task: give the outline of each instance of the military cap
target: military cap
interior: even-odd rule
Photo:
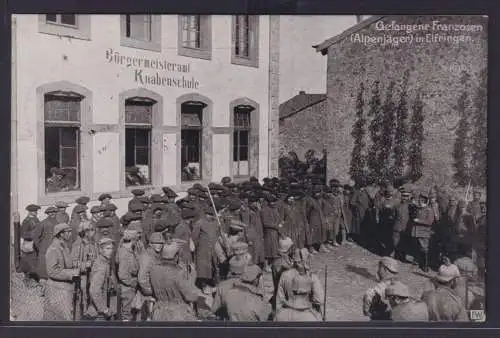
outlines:
[[[97,222],[96,227],[99,228],[109,228],[113,227],[114,224],[113,223],[110,219],[106,218],[102,218]]]
[[[289,251],[293,244],[293,240],[289,237],[286,237],[279,240],[279,247],[278,251],[282,253],[285,253]]]
[[[92,214],[99,213],[103,211],[101,206],[93,206],[90,211]]]
[[[178,243],[174,241],[169,241],[171,242],[166,243],[163,248],[162,251],[162,258],[169,260],[173,260],[181,248],[182,246]]]
[[[247,267],[244,272],[241,276],[240,278],[242,282],[248,283],[252,283],[254,281],[262,275],[262,271],[260,267],[257,265],[253,264],[248,266]]]
[[[339,180],[335,179],[331,179],[329,182],[329,185],[332,187],[339,187],[341,186]]]
[[[49,206],[51,207],[48,207],[45,211],[46,214],[57,213],[58,211],[59,210],[55,207],[53,206]]]
[[[394,281],[386,288],[385,293],[386,297],[395,296],[397,297],[408,298],[410,297],[409,289],[406,285],[399,281]]]
[[[63,201],[57,201],[55,204],[56,207],[59,208],[67,208],[69,206],[68,203],[67,203]]]
[[[456,259],[453,264],[456,265],[459,270],[460,271],[464,273],[473,274],[477,273],[477,267],[474,263],[471,258],[467,257],[462,257],[457,259]]]
[[[245,271],[248,265],[248,261],[240,256],[233,256],[229,261],[229,272],[233,275],[242,275]]]
[[[441,265],[439,268],[436,278],[437,281],[445,283],[449,282],[454,279],[460,277],[460,272],[457,266],[453,264],[449,264],[451,265]]]
[[[225,188],[232,189],[233,189],[237,187],[235,183],[231,182],[229,184],[228,182],[225,186],[227,187]]]
[[[77,204],[74,208],[73,211],[76,213],[80,213],[84,212],[89,208],[86,206],[81,204]]]
[[[140,203],[131,203],[129,206],[129,211],[134,212],[144,211],[145,210],[144,206]]]
[[[146,192],[142,189],[135,189],[131,191],[134,196],[143,196],[145,193]]]
[[[98,245],[102,247],[103,246],[109,244],[114,244],[114,240],[110,238],[106,237],[104,237],[99,240]]]
[[[153,194],[152,196],[151,194],[150,201],[153,203],[164,203],[165,199],[164,201],[163,195],[162,197],[160,194]]]
[[[83,205],[87,205],[89,203],[90,199],[90,198],[86,196],[82,196],[78,198],[74,201],[78,204]]]
[[[99,202],[100,201],[102,201],[106,199],[112,199],[112,196],[108,193],[104,193],[102,194],[98,197]]]
[[[116,205],[112,203],[111,203],[107,205],[103,208],[107,211],[116,211],[118,209]]]
[[[182,218],[185,219],[189,219],[194,218],[198,215],[197,214],[193,209],[184,208],[186,209],[182,209],[181,214]]]
[[[61,224],[58,224],[54,227],[53,234],[55,236],[59,235],[62,232],[66,231],[70,231],[73,229],[68,224],[64,223],[59,223]]]
[[[200,191],[205,192],[207,192],[207,188],[203,187],[201,184],[197,183],[193,185],[193,188]]]
[[[259,181],[257,177],[253,176],[252,175],[249,179],[250,182],[258,182]]]
[[[178,194],[173,191],[170,187],[163,187],[162,190],[167,197],[172,198],[178,197]]]
[[[33,212],[38,211],[41,207],[38,205],[34,204],[31,204],[27,205],[25,209],[27,210],[25,211]]]
[[[397,274],[399,269],[399,265],[397,261],[391,257],[385,256],[386,257],[382,257],[379,263],[381,265],[388,269],[391,272],[395,274]]]
[[[162,233],[160,232],[154,232],[150,235],[149,239],[149,243],[152,244],[163,244],[165,243],[165,239]]]
[[[153,205],[152,203],[151,210],[154,212],[159,211],[157,210],[163,211],[165,210],[165,206],[164,204],[154,203]]]
[[[232,181],[230,177],[226,176],[227,177],[223,177],[221,180],[221,184],[226,184],[231,182]]]
[[[228,206],[230,210],[235,210],[240,209],[242,205],[241,201],[235,198],[234,198],[229,201],[229,206]]]

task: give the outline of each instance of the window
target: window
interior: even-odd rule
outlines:
[[[58,192],[80,190],[80,124],[81,104],[82,96],[78,94],[69,92],[52,92],[44,96],[44,127],[45,141],[44,145],[45,149],[45,189],[46,193],[54,193]]]
[[[39,14],[39,32],[52,35],[65,36],[77,39],[90,40],[90,15],[62,14]]]
[[[121,15],[121,37],[122,35],[121,43],[123,46],[156,51],[161,51],[161,39],[160,35],[161,29],[160,15],[151,15],[135,14],[133,15]]]
[[[153,107],[157,102],[148,98],[142,98],[136,97],[125,100],[125,168],[126,186],[139,186],[151,184],[151,153],[152,125]]]
[[[179,55],[204,59],[211,59],[211,16],[205,15],[179,15],[179,35],[178,39],[179,41],[178,51]]]
[[[77,16],[74,14],[47,14],[45,15],[46,19],[46,23],[61,25],[72,26],[77,26]]]
[[[233,143],[233,176],[249,176],[249,154],[250,132],[251,128],[250,119],[250,113],[254,108],[250,106],[237,106],[234,110],[234,120]]]
[[[233,17],[233,32],[232,63],[235,64],[256,67],[258,67],[258,24],[259,16],[238,15]]]
[[[186,102],[181,105],[181,181],[193,181],[202,179],[201,168],[203,127],[203,110],[207,105],[203,103],[190,101],[191,102]]]

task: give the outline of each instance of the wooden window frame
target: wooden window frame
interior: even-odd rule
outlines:
[[[127,15],[120,15],[120,30],[121,46],[139,49],[150,50],[150,51],[161,52],[161,15],[155,15],[151,14],[151,36],[151,41],[147,41],[135,39],[126,36],[127,28]],[[140,14],[143,15],[150,15],[150,14]]]
[[[260,16],[256,15],[248,15],[249,27],[249,57],[244,57],[236,54],[236,37],[238,33],[237,30],[237,16],[233,14],[232,19],[232,34],[231,57],[231,63],[237,65],[258,68],[259,66],[259,26]]]
[[[42,85],[36,89],[37,105],[36,117],[37,119],[37,133],[36,137],[37,155],[37,169],[39,173],[37,188],[38,204],[43,205],[53,204],[56,200],[61,200],[71,203],[78,197],[84,195],[90,195],[92,191],[92,172],[93,168],[92,137],[87,131],[89,128],[92,118],[91,114],[92,100],[92,92],[84,87],[65,81],[60,81]],[[79,138],[79,152],[78,157],[80,181],[80,189],[71,191],[46,193],[45,160],[45,95],[57,92],[76,94],[81,97],[80,105]],[[47,123],[54,126],[75,126],[76,123],[54,122]]]
[[[46,21],[46,14],[38,14],[38,29],[39,33],[60,36],[64,36],[76,39],[85,40],[91,40],[91,30],[90,26],[91,22],[91,16],[87,15],[75,14],[75,25],[69,25],[50,22]]]
[[[237,174],[233,174],[234,178],[250,177],[250,143],[252,132],[251,128],[252,118],[252,112],[256,108],[252,105],[239,105],[234,108],[232,113],[233,123],[233,160],[232,158],[233,164],[233,170],[235,163],[237,163],[238,167]],[[241,175],[239,168],[241,160],[240,151],[241,146],[240,141],[240,131],[244,131],[248,132],[247,156],[248,168],[248,174]],[[236,110],[240,107],[245,107],[249,109],[248,116],[250,123],[248,126],[237,126],[234,122],[236,114]],[[236,161],[234,159],[234,147],[238,148],[237,153],[238,153]],[[236,132],[238,136],[237,139],[238,144],[234,144],[234,135]]]
[[[183,33],[184,29],[183,18],[189,15],[178,15],[178,55],[183,56],[207,60],[212,60],[212,21],[210,15],[198,15],[199,19],[200,31],[199,30],[200,38],[200,47],[196,48],[184,46],[183,42]]]
[[[204,129],[204,125],[203,120],[204,122],[205,109],[207,108],[207,104],[203,102],[199,101],[186,101],[181,104],[181,127],[180,125],[181,139],[180,145],[181,151],[181,159],[180,163],[181,179],[181,183],[184,184],[191,182],[203,181],[204,177],[203,166],[204,162],[203,149],[204,139],[203,141]],[[190,180],[182,181],[182,172],[183,168],[182,157],[183,146],[182,141],[182,132],[187,130],[193,130],[198,132],[200,141],[198,146],[199,160],[199,175],[200,179],[196,180]],[[201,112],[201,126],[197,127],[189,126],[182,125],[182,105],[192,102],[195,102],[202,105]]]

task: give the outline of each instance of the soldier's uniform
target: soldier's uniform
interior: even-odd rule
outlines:
[[[76,268],[80,268],[80,275],[81,279],[80,286],[82,297],[78,299],[77,312],[78,310],[77,318],[83,318],[84,315],[87,309],[88,303],[89,272],[92,264],[98,255],[98,248],[92,237],[87,233],[91,230],[89,221],[80,224],[80,228],[78,232],[83,234],[77,238],[71,247],[71,254],[73,261],[73,266]],[[83,305],[79,304],[83,302]],[[80,311],[81,308],[83,312]]]
[[[416,322],[429,320],[429,315],[427,305],[422,301],[411,299],[409,291],[407,286],[400,282],[398,281],[392,283],[386,288],[385,292],[386,298],[396,297],[404,300],[391,306],[391,321],[411,321]]]
[[[99,254],[92,266],[90,274],[90,286],[89,290],[90,300],[86,315],[89,319],[100,320],[109,320],[112,314],[116,313],[116,302],[114,298],[116,293],[117,283],[116,279],[111,267],[112,263],[111,259]],[[100,247],[114,243],[111,238],[103,238],[98,243],[99,247]]]
[[[71,217],[70,225],[72,229],[72,242],[75,242],[78,238],[78,234],[80,226],[80,225],[83,221],[87,221],[87,218],[86,213],[87,207],[83,205],[78,204],[73,208],[72,219]]]
[[[265,260],[264,243],[263,226],[260,211],[258,204],[258,198],[257,193],[255,193],[249,197],[249,201],[251,205],[249,207],[249,225],[247,234],[247,238],[249,242],[249,251],[253,258],[254,262],[259,265],[263,264]]]
[[[296,322],[321,321],[321,317],[320,313],[314,310],[310,298],[314,299],[314,282],[309,275],[295,275],[291,281],[290,293],[288,299],[284,300],[283,307],[277,311],[274,321],[292,321]]]
[[[43,321],[70,321],[73,317],[73,291],[74,287],[72,281],[74,276],[78,276],[78,269],[74,269],[73,261],[71,255],[70,249],[67,242],[61,238],[56,237],[63,232],[71,232],[71,227],[66,224],[59,224],[54,227],[53,233],[55,237],[48,248],[45,254],[46,268],[48,279],[45,289]]]
[[[324,242],[326,242],[326,236],[324,236],[326,232],[326,220],[323,214],[322,200],[321,196],[322,190],[320,186],[315,186],[313,191],[313,195],[307,199],[307,217],[310,227],[311,241],[310,252],[315,253],[317,252],[313,245],[319,245],[322,252],[326,252],[328,251],[324,246]]]
[[[268,194],[267,199],[269,204],[263,206],[260,214],[263,226],[263,231],[265,256],[267,261],[270,265],[274,259],[278,256],[278,246],[280,226],[281,224],[280,212],[276,205],[277,200],[276,196]]]
[[[26,211],[28,211],[28,215],[22,222],[20,228],[20,249],[21,253],[20,260],[20,270],[25,273],[26,278],[33,278],[37,279],[37,275],[36,271],[37,265],[37,251],[34,243],[34,239],[38,229],[41,225],[39,220],[36,214],[41,207],[37,205],[31,204],[26,207]]]
[[[391,255],[397,259],[404,260],[405,256],[405,252],[402,248],[401,241],[405,239],[407,228],[408,230],[408,223],[410,219],[409,210],[409,200],[405,200],[398,204],[395,210],[395,219],[393,227],[392,240],[392,249]],[[410,193],[406,191],[401,191],[401,195],[409,199]]]
[[[38,277],[41,279],[41,282],[43,285],[48,278],[46,266],[46,253],[48,248],[51,244],[53,240],[54,234],[54,228],[57,224],[56,217],[57,209],[54,207],[48,207],[45,211],[47,218],[40,222],[40,224],[37,228],[36,232],[34,236],[34,244],[38,251],[37,272]]]
[[[433,212],[430,207],[426,205],[422,207],[418,207],[416,211],[416,217],[412,221],[412,237],[415,238],[418,249],[418,253],[420,257],[418,257],[420,266],[423,271],[428,271],[429,257],[429,249],[430,239],[432,235],[433,231],[432,227],[434,220],[434,216]],[[428,195],[425,193],[420,193],[419,197],[428,200]]]
[[[64,223],[69,224],[70,220],[70,218],[66,210],[68,208],[68,204],[67,203],[62,201],[59,201],[55,203],[55,207],[58,208],[58,211],[56,215],[56,219],[58,223]]]
[[[196,247],[195,256],[195,262],[197,279],[199,283],[204,285],[211,284],[216,276],[216,257],[214,249],[215,244],[218,240],[217,219],[214,217],[215,213],[213,208],[205,207],[205,216],[196,223],[193,227],[192,237]]]
[[[347,240],[350,241],[354,238],[353,237],[358,235],[360,232],[353,228],[353,219],[352,204],[353,188],[347,184],[343,186],[343,202],[344,222],[347,234]]]
[[[134,319],[135,315],[133,312],[133,303],[136,296],[138,285],[139,261],[137,256],[134,250],[132,241],[136,240],[137,232],[130,230],[125,230],[123,239],[125,243],[120,246],[117,251],[118,279],[120,285],[122,309],[121,310],[123,320],[129,321]]]
[[[477,190],[473,190],[473,200],[469,202],[469,203],[467,207],[467,211],[473,216],[475,221],[477,222],[477,221],[482,214],[481,209],[481,203],[480,199],[481,197],[481,192]]]
[[[153,296],[152,291],[150,279],[150,272],[153,265],[161,259],[161,251],[157,252],[151,247],[151,245],[158,244],[162,246],[165,244],[165,240],[162,234],[158,232],[155,232],[150,235],[149,244],[150,245],[140,257],[139,261],[138,282],[143,294],[147,296]]]
[[[279,256],[273,263],[272,268],[271,266],[274,290],[273,295],[273,308],[276,308],[276,300],[278,289],[279,284],[282,274],[286,271],[293,268],[294,263],[291,257],[290,251],[293,245],[293,241],[289,238],[285,238],[280,240],[279,245]]]
[[[248,267],[239,280],[235,281],[233,285],[222,297],[221,303],[226,307],[229,320],[232,321],[267,321],[271,312],[270,304],[265,300],[264,293],[259,284],[259,280],[262,273],[260,268],[256,265],[252,265]]]
[[[75,211],[76,206],[80,205],[86,207],[86,211],[88,208],[88,206],[87,206],[90,200],[90,198],[86,196],[81,196],[75,200],[76,205],[72,210],[70,220],[71,223],[72,221],[76,215],[76,209]]]
[[[379,213],[379,219],[380,223],[379,228],[379,235],[381,252],[381,256],[390,255],[392,251],[393,241],[393,236],[396,218],[397,209],[399,202],[395,199],[394,194],[394,190],[390,188],[386,188],[383,194],[383,198],[381,199],[381,203]]]
[[[370,317],[371,320],[390,320],[390,307],[386,300],[385,290],[395,279],[396,275],[398,272],[398,263],[394,259],[387,257],[383,257],[378,266],[383,266],[390,274],[386,276],[377,284],[374,287],[367,290],[363,297],[363,314]]]
[[[198,291],[194,285],[187,279],[183,270],[174,260],[180,248],[175,242],[164,246],[162,253],[162,261],[152,266],[151,275],[151,285],[156,301],[152,320],[157,321],[197,321],[195,312],[191,304],[198,299]]]

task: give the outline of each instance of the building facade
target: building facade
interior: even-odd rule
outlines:
[[[139,187],[149,191],[158,191],[163,186],[169,186],[180,193],[196,182],[204,184],[229,176],[237,180],[254,176],[261,178],[277,173],[277,167],[272,169],[270,158],[278,156],[278,144],[269,141],[273,130],[278,128],[279,62],[279,33],[279,18],[273,16],[129,15],[17,15],[13,16],[12,206],[23,214],[25,205],[31,203],[47,206],[60,199],[72,204],[78,196],[87,195],[94,201],[103,192],[111,193],[120,210],[124,210],[132,190]]]

